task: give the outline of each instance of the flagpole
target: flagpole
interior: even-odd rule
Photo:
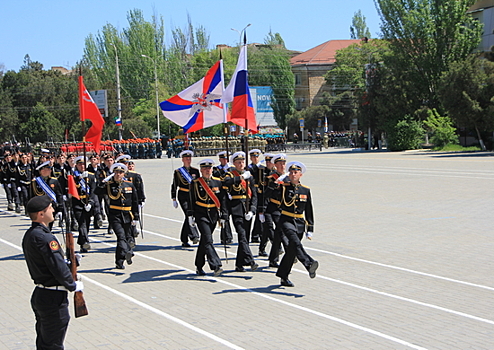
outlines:
[[[248,122],[248,118],[245,118],[245,129],[244,133],[245,139],[245,143],[244,145],[245,149],[246,159],[248,159],[249,150],[248,147],[249,143],[248,141],[249,135]],[[244,42],[243,46],[247,45],[246,33],[246,29],[248,26],[244,29]],[[245,50],[245,54],[244,58],[245,62],[245,67],[247,70],[247,50]],[[245,165],[245,170],[248,170],[248,163],[246,160]],[[246,78],[248,82],[248,77],[246,77]],[[248,90],[247,93],[249,93]]]
[[[229,148],[228,144],[229,134],[228,129],[227,114],[228,104],[224,102],[223,107],[223,130],[225,137],[225,147],[227,154],[226,153],[227,161],[229,158]],[[225,90],[224,81],[224,73],[221,48],[219,48],[220,54],[220,65],[221,75],[222,93],[222,97],[223,95]]]
[[[83,152],[84,162],[85,166],[84,171],[86,171],[87,160],[86,151],[86,136],[85,138],[86,132],[85,122],[84,115],[85,117],[84,110],[84,104],[82,100],[84,91],[82,90],[84,85],[83,82],[82,70],[80,67],[79,86],[79,95],[80,101],[79,99],[80,107],[80,115],[82,132],[83,138],[82,137],[83,145]],[[88,188],[87,179],[88,178],[84,178],[86,189]],[[87,194],[86,199],[86,205],[88,204],[89,198],[89,194]]]

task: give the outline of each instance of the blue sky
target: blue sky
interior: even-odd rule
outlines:
[[[244,1],[232,0],[211,0],[207,1],[185,0],[141,0],[137,1],[125,0],[90,0],[82,1],[64,0],[5,0],[0,5],[0,69],[17,71],[23,64],[24,55],[29,54],[31,60],[41,62],[46,70],[53,66],[63,66],[70,68],[82,58],[85,38],[90,34],[97,34],[106,23],[110,23],[120,30],[128,26],[127,16],[128,10],[141,9],[149,22],[154,14],[162,16],[167,30],[167,44],[170,38],[169,33],[171,29],[176,27],[185,28],[188,13],[195,27],[202,25],[210,36],[210,43],[213,47],[217,44],[237,45],[240,35],[230,28],[240,30],[250,23],[247,33],[248,42],[263,42],[266,35],[270,30],[274,33],[279,32],[285,41],[288,49],[305,51],[328,40],[337,39],[349,39],[351,20],[356,11],[361,10],[373,37],[378,36],[380,22],[373,0],[248,0]]]

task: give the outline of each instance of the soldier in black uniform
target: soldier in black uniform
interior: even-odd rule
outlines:
[[[263,153],[258,149],[254,149],[248,152],[251,160],[251,164],[249,164],[248,168],[252,175],[254,179],[254,185],[256,189],[258,198],[257,205],[257,209],[255,219],[250,222],[254,221],[252,232],[252,236],[251,243],[259,243],[262,236],[263,228],[263,223],[265,222],[264,211],[265,211],[264,204],[264,194],[265,180],[264,176],[265,172],[265,166],[259,162],[259,156]],[[267,256],[264,250],[260,250],[259,253],[260,256]],[[249,233],[246,238],[249,240]]]
[[[53,206],[55,209],[55,219],[61,219],[63,211],[63,195],[61,187],[57,179],[51,176],[52,170],[51,161],[46,161],[40,165],[34,170],[38,171],[39,175],[34,178],[31,182],[31,197],[41,196],[48,195],[52,201]],[[52,227],[54,223],[50,223],[50,230]]]
[[[212,176],[212,168],[214,161],[210,159],[204,159],[199,164],[202,177],[193,181],[191,185],[191,209],[188,214],[189,220],[197,225],[201,235],[195,261],[197,275],[202,276],[206,274],[203,269],[206,256],[210,267],[214,272],[214,276],[218,276],[223,272],[221,261],[213,245],[213,233],[218,222],[224,223],[228,217],[228,213],[226,199],[226,193],[223,187],[220,179]]]
[[[32,221],[32,225],[25,234],[22,243],[24,255],[30,275],[36,285],[31,298],[31,304],[36,320],[36,349],[64,349],[63,344],[70,318],[68,308],[67,291],[83,291],[83,284],[79,281],[74,281],[59,243],[55,236],[50,233],[49,225],[54,219],[54,209],[52,205],[52,201],[47,195],[32,198],[27,204],[26,209]]]
[[[264,207],[266,208],[265,217],[265,229],[272,244],[269,256],[269,267],[278,267],[278,262],[282,242],[285,247],[288,243],[278,225],[278,221],[280,216],[280,196],[281,198],[280,184],[287,181],[285,172],[286,160],[286,155],[282,153],[273,156],[272,161],[276,169],[269,174],[266,179],[266,184],[264,200],[265,202]]]
[[[233,221],[238,237],[238,247],[236,261],[236,271],[241,272],[245,271],[244,266],[251,266],[251,270],[254,271],[259,267],[255,262],[247,240],[247,231],[250,227],[250,220],[254,217],[257,206],[257,194],[254,185],[254,180],[249,171],[245,171],[245,152],[236,152],[231,156],[231,161],[234,166],[225,176],[223,184],[230,195],[229,206]]]
[[[81,253],[86,253],[91,247],[89,241],[89,233],[90,223],[93,212],[93,208],[97,200],[95,193],[97,183],[94,174],[86,171],[86,166],[84,156],[80,156],[75,159],[74,179],[79,198],[72,195],[71,202],[75,217],[77,221],[79,236],[78,234],[77,244],[79,244]]]
[[[288,246],[275,276],[281,277],[281,286],[294,287],[293,283],[288,278],[296,256],[308,271],[310,278],[315,278],[317,269],[319,264],[307,254],[302,245],[301,241],[305,232],[308,239],[312,239],[314,228],[314,219],[310,188],[301,184],[300,179],[307,169],[304,164],[300,162],[291,162],[287,165],[289,173],[289,182],[281,184],[281,216],[278,224],[288,240]]]
[[[222,151],[217,154],[220,164],[214,167],[213,168],[213,176],[219,178],[223,181],[226,174],[232,166],[228,162],[228,155],[227,151]],[[228,216],[224,224],[221,228],[220,233],[221,244],[231,244],[233,241],[233,236],[230,223],[230,213],[228,213]]]
[[[27,203],[31,196],[30,193],[30,186],[33,176],[33,170],[32,165],[29,161],[27,154],[21,154],[20,161],[17,167],[17,171],[18,175],[17,180],[17,187],[20,197],[21,204],[23,205],[25,210],[25,214],[27,215],[26,206],[27,208]]]
[[[102,198],[96,196],[95,202],[93,206],[94,216],[93,223],[94,229],[100,229],[103,224],[103,215]],[[96,179],[98,179],[98,173],[101,167],[100,158],[98,154],[94,153],[88,158],[90,163],[87,167],[87,171],[95,176]]]
[[[111,174],[101,181],[100,185],[97,189],[97,193],[104,193],[108,196],[109,202],[109,207],[108,220],[117,238],[117,245],[115,255],[116,269],[125,269],[124,260],[128,265],[132,264],[132,258],[134,255],[130,244],[132,236],[130,227],[138,222],[139,217],[137,191],[132,183],[124,180],[125,173],[128,169],[123,163],[116,163],[111,166],[110,170]]]
[[[13,157],[10,153],[6,153],[4,160],[4,184],[6,192],[8,191],[11,196],[7,195],[8,203],[8,210],[14,210],[14,204],[16,213],[21,213],[20,204],[20,200],[16,184],[18,174],[17,173],[17,165]]]
[[[190,239],[196,245],[199,241],[199,235],[196,227],[189,224],[187,214],[190,209],[191,198],[189,188],[192,181],[200,177],[199,171],[197,168],[191,167],[191,159],[193,155],[193,151],[188,150],[180,152],[180,156],[184,165],[180,168],[174,170],[171,188],[171,197],[174,208],[178,208],[178,204],[179,202],[185,216],[181,231],[181,237],[182,247],[191,247],[187,240]]]
[[[110,169],[114,163],[114,156],[109,153],[103,156],[103,163],[100,168],[96,175],[98,184],[98,186],[101,186],[102,181],[106,178],[111,175]],[[99,193],[97,190],[97,195],[100,201],[103,201],[104,212],[105,212],[107,217],[109,214],[109,200],[107,195],[105,192]],[[107,231],[107,234],[112,235],[113,231],[109,223]],[[103,210],[102,213],[103,215]]]

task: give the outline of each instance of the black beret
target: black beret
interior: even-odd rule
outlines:
[[[44,196],[38,196],[34,197],[28,201],[26,208],[27,213],[34,213],[45,210],[51,203],[51,199],[46,195],[42,195]]]

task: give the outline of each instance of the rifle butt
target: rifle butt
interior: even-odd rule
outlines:
[[[74,304],[75,316],[76,318],[88,315],[88,312],[82,291],[77,291],[79,292],[74,292]]]

